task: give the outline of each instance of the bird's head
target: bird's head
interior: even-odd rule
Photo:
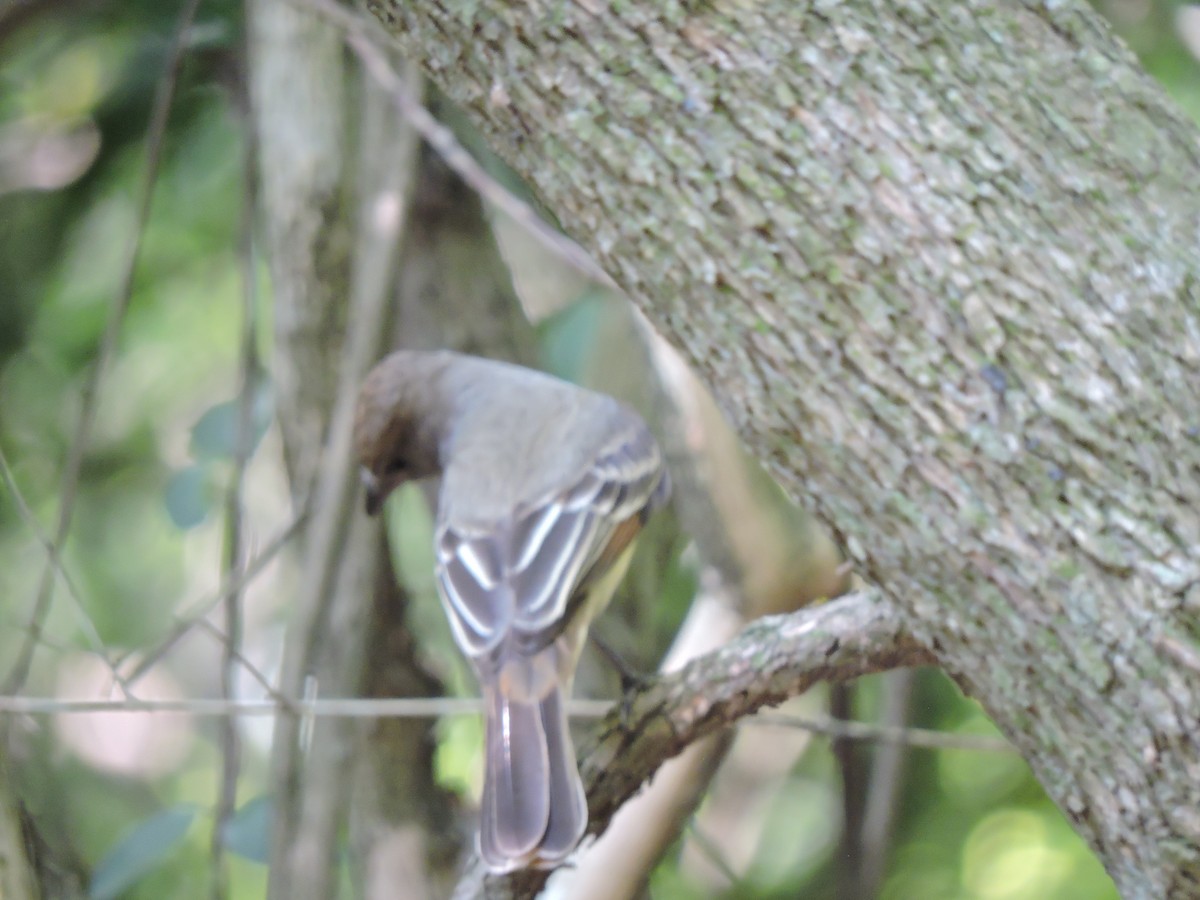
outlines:
[[[369,373],[360,390],[355,417],[354,440],[366,497],[366,510],[369,515],[377,515],[389,494],[401,484],[440,473],[439,449],[444,411],[439,403],[436,365],[432,354],[397,352],[385,358]]]

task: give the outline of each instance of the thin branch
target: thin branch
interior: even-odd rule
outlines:
[[[239,249],[242,273],[243,318],[240,350],[241,384],[238,409],[233,471],[226,500],[226,522],[224,572],[228,581],[235,581],[245,565],[246,550],[243,539],[243,487],[251,450],[255,401],[259,386],[260,363],[258,353],[256,278],[253,235],[254,213],[257,198],[253,128],[247,128],[242,154],[243,183]],[[213,899],[221,900],[228,895],[228,874],[224,864],[225,830],[236,809],[237,788],[240,765],[240,743],[237,723],[231,716],[221,720],[220,741],[222,752],[221,776],[210,849]],[[224,603],[225,628],[221,676],[222,696],[231,700],[236,689],[237,670],[243,659],[240,651],[243,627],[241,589],[229,592]]]
[[[870,772],[859,840],[862,851],[855,883],[855,896],[874,897],[879,895],[891,856],[909,756],[909,746],[886,742],[874,748],[871,758]],[[912,699],[916,675],[912,669],[886,673],[882,678],[882,700],[877,721],[884,726],[906,728],[912,717]]]
[[[216,639],[222,646],[230,657],[256,681],[270,699],[279,706],[291,712],[296,712],[289,707],[290,700],[277,692],[267,676],[235,647],[230,644],[227,635],[211,622],[207,620],[202,620],[197,624],[201,630]]]
[[[309,505],[307,497],[301,503],[300,508],[285,528],[269,542],[265,548],[231,580],[213,595],[194,604],[189,612],[180,615],[176,625],[156,647],[142,655],[137,665],[126,679],[132,685],[163,658],[177,642],[193,628],[206,621],[208,616],[231,596],[246,587],[287,544],[307,519],[309,512]]]
[[[429,719],[481,714],[483,705],[478,698],[446,698],[328,699],[306,703],[294,701],[273,692],[272,700],[229,700],[218,698],[199,698],[172,700],[66,700],[57,698],[14,696],[0,697],[0,714],[21,715],[49,715],[124,712],[177,712],[200,716],[273,716],[292,703],[290,713],[302,716],[345,718],[396,718]],[[740,728],[787,727],[848,739],[903,744],[914,748],[973,752],[1014,753],[1015,749],[1001,738],[984,735],[972,735],[913,728],[903,729],[864,723],[807,718],[760,712],[737,723]],[[595,720],[607,717],[617,700],[572,699],[567,711],[573,719]],[[260,683],[268,686],[262,673],[241,656],[239,660]]]
[[[789,727],[837,738],[907,746],[913,748],[998,753],[1012,753],[1016,752],[1010,743],[1002,738],[986,735],[973,735],[832,719],[816,719],[765,712],[743,722],[743,727]]]
[[[101,660],[109,671],[114,683],[120,686],[126,696],[133,696],[129,685],[105,651],[104,643],[94,622],[88,613],[78,589],[62,560],[56,552],[53,543],[45,533],[23,497],[4,452],[0,448],[0,475],[6,488],[13,498],[20,518],[46,552],[48,561],[53,559],[57,575],[63,580],[77,613],[79,625],[90,645],[95,656]],[[42,633],[39,637],[39,643],[44,645],[48,643]]]
[[[687,825],[688,833],[702,854],[726,880],[730,887],[736,887],[740,879],[718,844],[697,822],[694,817]]]
[[[167,69],[158,85],[146,138],[146,163],[139,191],[138,210],[118,289],[94,364],[83,387],[81,401],[63,474],[60,506],[49,558],[42,570],[25,640],[3,686],[4,694],[18,693],[27,679],[36,647],[50,609],[56,572],[63,545],[70,527],[84,454],[95,419],[101,384],[110,360],[115,354],[124,318],[132,297],[134,277],[150,212],[163,144],[178,77],[187,48],[186,36],[201,0],[185,0],[171,42]]]
[[[482,713],[482,702],[477,698],[449,698],[339,699],[307,700],[301,699],[233,700],[222,698],[199,698],[168,700],[72,700],[18,696],[0,697],[0,714],[31,715],[85,714],[118,712],[183,713],[199,716],[275,716],[285,713],[298,717],[372,718],[393,717],[428,719],[459,715],[476,715]],[[595,719],[605,716],[612,708],[612,701],[575,701],[582,705],[570,707],[572,714]]]
[[[775,705],[821,682],[838,682],[889,669],[934,664],[934,656],[908,633],[902,613],[889,601],[869,589],[785,616],[770,616],[755,621],[721,649],[697,659],[678,672],[660,678],[632,695],[621,711],[610,712],[581,748],[581,770],[587,789],[591,834],[603,833],[615,813],[665,761],[694,742],[768,706]],[[525,871],[486,879],[487,898],[533,897],[542,888],[549,873]],[[486,872],[476,860],[456,889],[455,898],[484,897]]]
[[[390,65],[385,54],[373,36],[373,22],[330,0],[292,0],[298,5],[317,12],[344,31],[347,44],[373,79],[387,91],[396,107],[422,138],[462,180],[484,199],[513,220],[549,252],[595,282],[616,291],[620,291],[608,275],[582,247],[542,219],[530,204],[518,197],[493,178],[458,141],[451,130],[442,124],[418,101],[405,92],[403,80]]]

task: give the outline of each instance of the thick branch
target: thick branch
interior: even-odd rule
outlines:
[[[697,659],[678,672],[655,679],[597,725],[580,749],[581,770],[587,789],[590,814],[589,834],[602,834],[621,805],[640,790],[662,763],[693,743],[767,706],[776,705],[822,681],[842,681],[889,669],[932,664],[933,656],[908,633],[900,610],[875,592],[864,592],[788,615],[766,617],[751,624],[725,647]],[[545,882],[547,874],[524,872],[487,880],[486,895],[489,899],[533,897]],[[454,894],[458,898],[481,896],[486,892],[482,869],[476,864]]]

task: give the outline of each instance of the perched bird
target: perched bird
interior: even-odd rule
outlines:
[[[485,706],[485,778],[482,798],[479,852],[490,871],[553,867],[574,850],[587,825],[587,808],[567,723],[565,704],[588,625],[608,602],[628,563],[634,539],[649,515],[665,501],[670,488],[659,449],[640,417],[617,400],[517,366],[454,353],[399,351],[388,356],[370,372],[361,389],[356,412],[355,443],[363,469],[368,513],[378,512],[387,494],[403,482],[440,474],[435,536],[438,586],[456,640],[477,673]]]

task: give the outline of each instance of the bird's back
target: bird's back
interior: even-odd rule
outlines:
[[[465,381],[452,392],[464,414],[457,416],[458,425],[448,437],[440,518],[444,523],[468,529],[511,520],[513,516],[573,485],[610,447],[614,434],[627,436],[629,427],[644,428],[637,416],[612,398],[576,387],[549,376],[497,362],[472,360],[482,371],[460,370],[454,374]]]

